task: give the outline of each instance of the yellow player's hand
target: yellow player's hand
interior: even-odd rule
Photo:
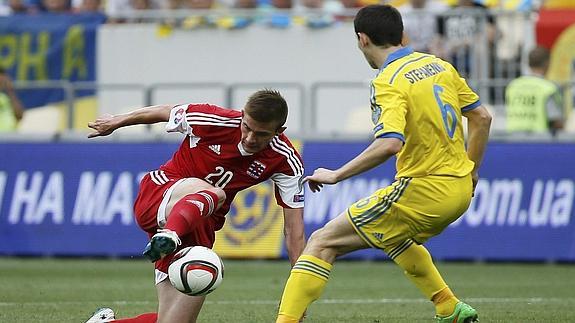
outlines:
[[[314,173],[310,176],[305,177],[303,183],[307,182],[312,192],[319,192],[323,188],[323,184],[334,184],[338,182],[337,175],[335,171],[323,168],[319,168],[314,171]]]

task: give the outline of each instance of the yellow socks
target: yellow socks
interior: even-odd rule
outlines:
[[[297,323],[303,315],[308,306],[314,301],[319,298],[322,293],[331,271],[332,265],[316,257],[309,255],[301,255],[298,259],[291,271],[290,276],[286,284],[280,305],[278,317],[276,323]]]
[[[447,316],[451,315],[454,311],[456,305],[459,301],[454,295],[450,288],[446,287],[437,293],[432,297],[432,300],[435,305],[436,309],[436,314],[440,316]]]
[[[405,275],[418,287],[427,298],[433,301],[436,306],[436,314],[444,316],[451,315],[458,301],[450,290],[433,263],[431,256],[425,247],[414,243],[404,251],[393,259],[404,271]]]

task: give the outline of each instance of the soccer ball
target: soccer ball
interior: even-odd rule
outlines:
[[[201,246],[195,246],[191,247],[187,247],[177,252],[168,268],[168,274],[170,282],[176,289],[185,294],[192,296],[197,296],[206,295],[212,292],[222,283],[224,271],[224,266],[219,256],[211,249]]]

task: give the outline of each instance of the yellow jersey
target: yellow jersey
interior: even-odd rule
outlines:
[[[478,95],[471,90],[452,65],[432,55],[415,52],[409,47],[404,47],[390,54],[371,84],[371,106],[375,138],[398,138],[405,143],[398,154],[396,163],[397,173],[396,177],[420,177],[432,175],[463,177],[472,171],[474,164],[467,156],[462,125],[462,112],[471,110],[481,105]]]

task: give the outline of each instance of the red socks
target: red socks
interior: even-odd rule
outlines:
[[[193,231],[200,217],[205,217],[211,215],[217,208],[219,201],[218,196],[210,191],[205,190],[195,193],[186,195],[174,205],[168,217],[165,228],[176,232],[179,237],[181,237]]]
[[[156,323],[158,317],[157,313],[145,313],[133,318],[121,319],[115,320],[110,322],[117,323]]]

